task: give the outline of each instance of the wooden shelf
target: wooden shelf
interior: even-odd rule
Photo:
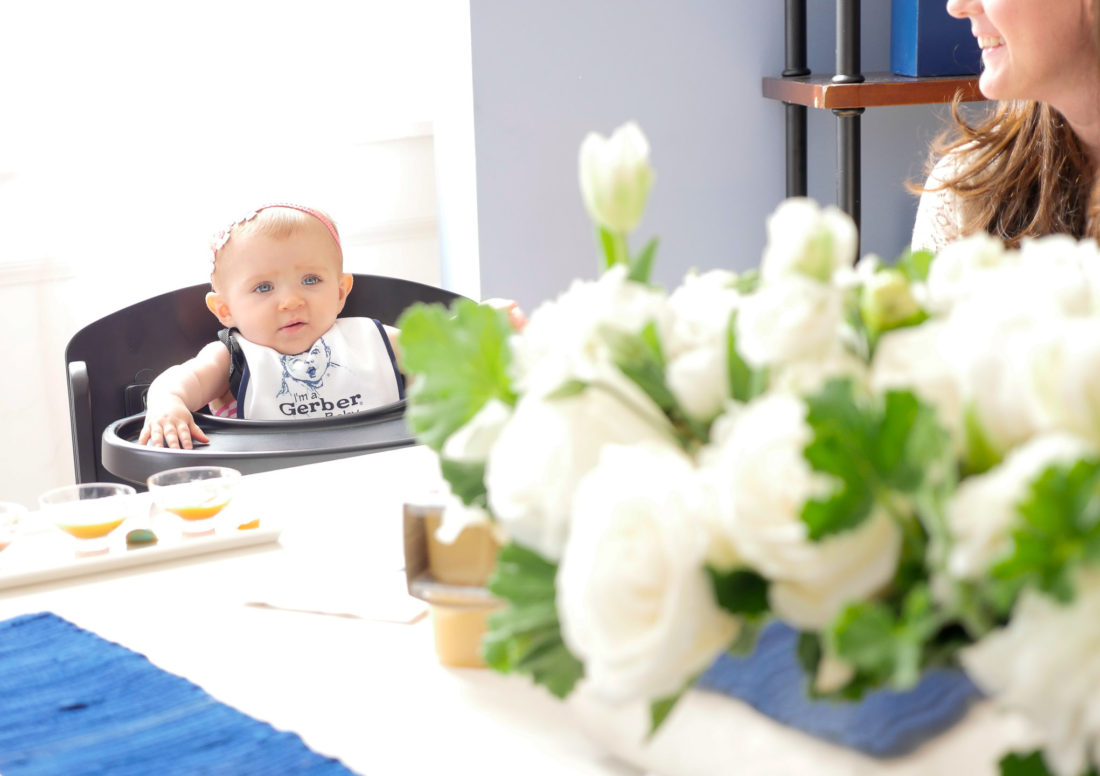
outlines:
[[[799,105],[822,109],[836,109],[943,103],[952,102],[957,92],[961,92],[963,101],[978,101],[986,99],[978,90],[978,76],[922,77],[908,77],[879,72],[864,73],[865,80],[860,83],[833,83],[830,75],[817,75],[791,78],[765,77],[762,84],[763,97]]]

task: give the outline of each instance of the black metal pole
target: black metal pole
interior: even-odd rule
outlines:
[[[796,77],[809,75],[810,71],[807,65],[807,37],[806,0],[786,0],[785,11],[785,68],[782,73],[782,77]]]
[[[837,200],[839,207],[852,217],[858,230],[860,226],[861,216],[861,116],[863,108],[834,110],[837,120],[837,143],[838,165]]]
[[[808,190],[807,177],[807,107],[785,102],[786,144],[786,197],[806,196]],[[785,67],[781,75],[786,78],[801,77],[811,74],[807,65],[806,0],[786,0],[785,11]]]
[[[860,55],[860,0],[837,0],[836,23],[836,72],[832,79],[836,83],[859,83],[865,81],[861,72]]]

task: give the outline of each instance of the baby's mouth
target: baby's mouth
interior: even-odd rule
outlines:
[[[307,324],[303,321],[293,321],[281,327],[278,331],[286,333],[293,333],[299,330]]]

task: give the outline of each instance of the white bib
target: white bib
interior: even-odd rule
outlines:
[[[273,349],[248,342],[236,332],[232,334],[244,354],[245,364],[237,397],[239,418],[268,420],[324,417],[360,412],[395,402],[403,397],[403,383],[384,329],[377,320],[365,318],[341,318],[306,351],[295,355],[284,355]]]

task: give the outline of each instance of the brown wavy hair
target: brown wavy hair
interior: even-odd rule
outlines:
[[[951,108],[955,126],[933,140],[929,171],[941,155],[961,149],[965,164],[958,166],[954,175],[943,173],[942,187],[953,191],[961,201],[962,235],[984,230],[1015,247],[1023,237],[1056,234],[1100,238],[1100,182],[1086,149],[1060,113],[1047,104],[1033,101],[1006,101],[971,124],[962,114],[958,97]],[[1092,0],[1094,50],[1100,53],[1100,0]],[[918,185],[913,188],[919,193],[925,189]]]

